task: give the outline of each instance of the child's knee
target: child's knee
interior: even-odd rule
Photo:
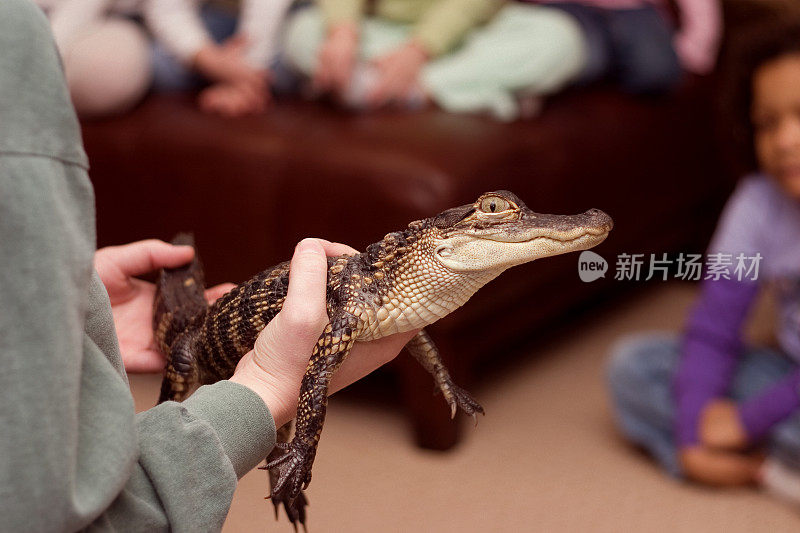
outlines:
[[[559,9],[537,6],[519,6],[529,9],[529,17],[530,23],[528,37],[534,39],[537,54],[548,54],[570,63],[582,63],[586,53],[585,49],[586,45],[583,30],[575,18]]]
[[[289,19],[283,39],[283,48],[284,54],[291,66],[305,73],[310,74],[316,66],[317,57],[325,29],[322,14],[318,8],[311,7],[300,10]]]
[[[547,24],[550,34],[558,38],[551,41],[558,46],[557,51],[563,54],[569,54],[573,56],[580,56],[584,54],[585,38],[581,26],[574,18],[565,13],[558,10],[549,11],[544,21]]]
[[[143,96],[149,87],[152,75],[148,42],[144,32],[132,22],[112,19],[104,21],[86,30],[64,54],[65,73],[73,102],[80,115],[104,115],[122,112],[136,104]]]
[[[609,384],[613,392],[636,390],[648,386],[655,380],[669,380],[676,359],[677,349],[675,340],[662,335],[648,334],[641,334],[626,337],[617,342],[612,349],[607,369],[607,376]]]
[[[617,390],[628,389],[632,382],[640,381],[644,373],[642,368],[646,357],[646,340],[641,338],[636,337],[634,338],[626,338],[617,342],[611,351],[611,357],[608,364],[607,371],[608,380],[610,385],[613,390]]]

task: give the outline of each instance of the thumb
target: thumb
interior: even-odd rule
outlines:
[[[273,363],[280,359],[291,366],[299,365],[303,370],[317,341],[328,321],[326,306],[327,260],[323,242],[317,239],[305,239],[297,245],[291,261],[288,291],[282,309],[257,338],[255,346],[256,358],[260,365],[266,359]]]
[[[102,248],[95,253],[95,267],[104,283],[109,282],[122,283],[128,278],[154,271],[160,268],[169,268],[181,266],[191,261],[194,255],[194,247],[172,245],[160,240],[150,239],[119,246],[113,246]]]
[[[184,265],[194,258],[194,250],[192,246],[182,245],[173,245],[157,239],[148,239],[116,247],[112,259],[124,274],[128,276],[135,276],[145,274],[163,268],[172,268]]]

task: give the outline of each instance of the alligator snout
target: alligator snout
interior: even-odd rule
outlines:
[[[592,208],[584,213],[590,220],[592,226],[605,229],[607,231],[611,231],[613,228],[613,221],[611,217],[603,211],[599,209]]]

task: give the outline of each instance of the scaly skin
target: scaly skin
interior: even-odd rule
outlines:
[[[532,212],[512,192],[502,191],[483,194],[475,203],[448,210],[432,218],[413,222],[403,231],[391,233],[359,254],[329,258],[327,305],[330,322],[314,348],[302,383],[293,439],[278,443],[268,459],[274,504],[283,504],[293,524],[305,521],[305,500],[301,493],[311,480],[311,469],[324,422],[330,380],[357,341],[366,341],[427,326],[461,306],[480,288],[508,268],[543,257],[589,248],[603,241],[612,227],[612,219],[597,209],[575,216],[542,215]],[[257,335],[280,310],[288,292],[289,263],[283,263],[265,271],[237,287],[208,308],[202,299],[203,279],[198,260],[185,267],[166,271],[159,277],[154,316],[155,335],[168,360],[160,401],[181,400],[197,385],[231,377],[240,358],[253,348]],[[430,337],[422,330],[406,347],[432,376],[454,413],[458,407],[473,416],[484,409],[452,381]]]

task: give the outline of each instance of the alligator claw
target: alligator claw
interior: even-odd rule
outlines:
[[[269,462],[266,466],[270,471],[274,471],[277,479],[272,488],[271,494],[273,501],[294,501],[303,489],[307,487],[311,479],[311,468],[314,457],[314,450],[308,445],[293,438],[291,443],[281,446],[283,454]]]
[[[303,492],[300,492],[296,498],[291,501],[281,498],[273,497],[272,500],[276,521],[279,517],[279,507],[282,505],[287,516],[296,531],[298,531],[297,524],[302,525],[304,532],[306,529],[306,509],[308,502]]]
[[[451,418],[454,418],[458,407],[468,415],[472,416],[475,421],[475,425],[477,425],[477,413],[485,414],[484,410],[482,407],[468,392],[456,385],[451,383],[449,389],[450,395],[447,399],[451,409]]]
[[[296,532],[298,528],[298,523],[302,525],[304,531],[307,531],[305,520],[308,501],[301,490],[294,496],[288,491],[283,490],[283,487],[292,487],[292,482],[287,485],[286,474],[290,471],[291,462],[296,455],[290,443],[278,443],[273,449],[267,459],[267,465],[258,468],[269,471],[270,484],[272,488],[270,494],[264,498],[272,501],[276,521],[279,517],[279,509],[281,505]],[[306,488],[310,479],[310,469],[304,480]]]

